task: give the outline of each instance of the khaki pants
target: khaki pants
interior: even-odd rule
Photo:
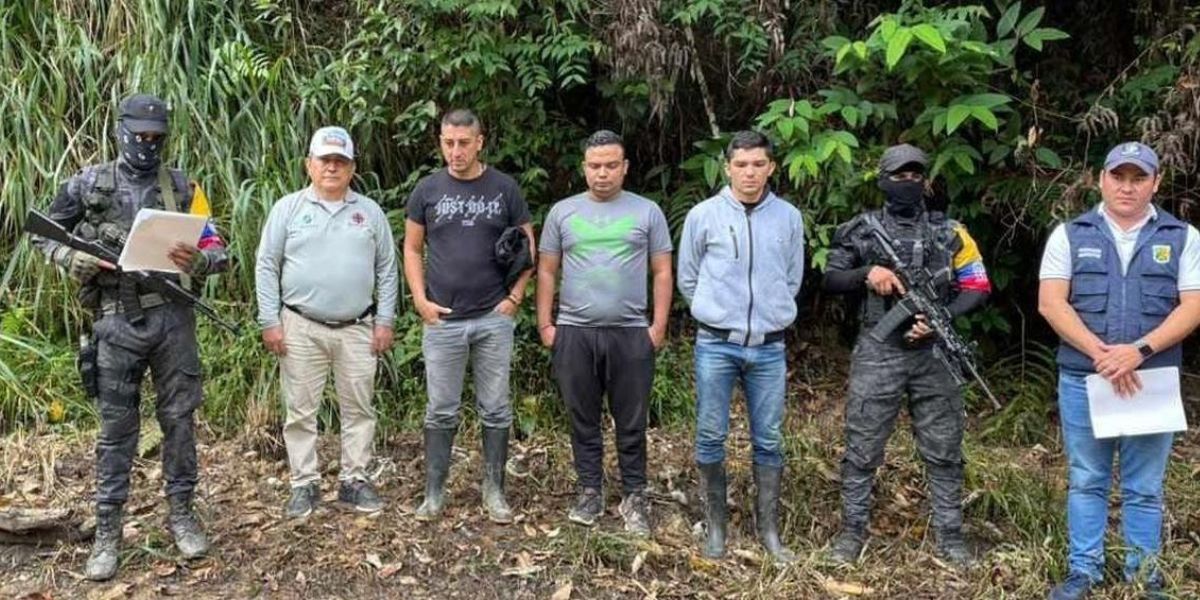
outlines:
[[[286,420],[283,433],[289,459],[291,486],[296,487],[320,480],[316,451],[317,435],[317,416],[326,382],[331,366],[339,404],[341,427],[341,465],[339,480],[367,479],[366,469],[371,457],[377,415],[372,405],[377,359],[371,352],[373,325],[371,321],[342,328],[331,328],[309,320],[286,309],[280,312],[287,354],[280,358],[282,393],[286,410]]]

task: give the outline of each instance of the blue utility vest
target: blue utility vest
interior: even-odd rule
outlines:
[[[1180,261],[1187,235],[1187,225],[1162,209],[1157,207],[1157,217],[1147,222],[1140,231],[1126,274],[1122,275],[1121,262],[1112,233],[1098,209],[1091,210],[1065,225],[1071,254],[1072,277],[1070,283],[1069,301],[1085,325],[1107,344],[1132,343],[1158,327],[1179,303],[1178,280]],[[1066,342],[1060,342],[1056,360],[1062,368],[1089,373],[1094,373],[1093,360]],[[1160,349],[1139,368],[1181,366],[1182,356],[1181,345]]]

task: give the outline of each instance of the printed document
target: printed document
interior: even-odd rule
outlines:
[[[1143,387],[1131,397],[1125,398],[1118,395],[1108,380],[1097,374],[1086,376],[1086,383],[1093,434],[1096,439],[1182,431],[1187,429],[1186,417],[1182,402],[1179,370],[1175,367],[1165,367],[1137,371]]]
[[[199,241],[208,217],[197,215],[142,208],[136,216],[119,259],[119,265],[123,270],[132,271],[144,270],[149,271],[180,272],[179,268],[169,259],[168,253],[178,242],[194,247]]]

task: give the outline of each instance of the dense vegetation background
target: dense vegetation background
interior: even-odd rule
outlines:
[[[960,324],[980,342],[988,374],[1009,408],[987,420],[986,431],[1015,443],[1043,440],[1053,392],[1052,338],[1033,308],[1040,248],[1051,224],[1095,201],[1093,177],[1104,150],[1119,139],[1144,139],[1159,149],[1168,172],[1159,201],[1185,218],[1193,216],[1200,134],[1200,10],[1172,0],[952,3],[758,0],[555,0],[291,1],[37,0],[0,6],[0,313],[0,431],[94,420],[73,373],[73,344],[88,322],[72,299],[73,285],[32,250],[19,231],[27,209],[47,205],[57,186],[80,166],[114,156],[110,133],[116,102],[135,90],[162,95],[174,108],[169,156],[205,187],[236,261],[230,273],[209,279],[205,295],[249,328],[237,339],[202,324],[206,385],[205,421],[218,432],[271,431],[278,414],[274,362],[261,348],[252,322],[253,256],[266,212],[278,197],[305,184],[301,162],[311,130],[328,123],[347,125],[360,145],[358,189],[381,201],[400,234],[404,198],[417,179],[441,165],[435,147],[436,119],[449,106],[472,106],[489,125],[485,160],[519,177],[538,223],[555,200],[582,188],[579,142],[592,130],[606,126],[624,134],[632,163],[629,187],[658,199],[677,233],[687,210],[719,186],[721,136],[749,125],[766,129],[779,143],[776,189],[805,210],[811,264],[796,330],[796,377],[804,383],[845,370],[835,363],[853,328],[853,310],[816,290],[834,225],[880,199],[871,176],[882,147],[906,140],[932,151],[949,213],[968,224],[982,248],[997,291],[989,307]],[[380,411],[388,428],[417,424],[424,402],[419,323],[405,299],[396,350],[387,358],[379,389]],[[556,423],[560,411],[526,303],[521,320],[514,383],[521,432]],[[671,346],[660,356],[654,420],[686,423],[691,414],[689,329],[681,303]]]

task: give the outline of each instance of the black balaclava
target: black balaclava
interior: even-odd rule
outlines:
[[[886,202],[885,206],[888,212],[897,216],[908,218],[917,217],[924,209],[925,185],[923,181],[892,181],[886,177],[880,180],[879,185],[886,195]]]
[[[140,134],[130,130],[126,122],[122,121],[117,124],[116,140],[122,161],[134,170],[144,172],[156,172],[161,162],[162,150],[166,139],[166,135],[161,135],[153,142],[142,140]]]
[[[135,94],[122,101],[118,110],[118,117],[115,135],[121,162],[137,172],[147,173],[157,171],[161,162],[162,152],[167,137],[169,116],[169,110],[166,104],[156,96],[145,94]],[[152,141],[142,139],[142,134],[148,133],[158,134],[157,139]]]
[[[923,151],[909,144],[900,144],[888,148],[881,157],[878,184],[879,188],[884,191],[886,198],[885,207],[889,214],[905,218],[914,218],[924,211],[925,186],[924,182],[906,181],[891,181],[888,176],[902,172],[924,172],[928,164],[928,157]]]

